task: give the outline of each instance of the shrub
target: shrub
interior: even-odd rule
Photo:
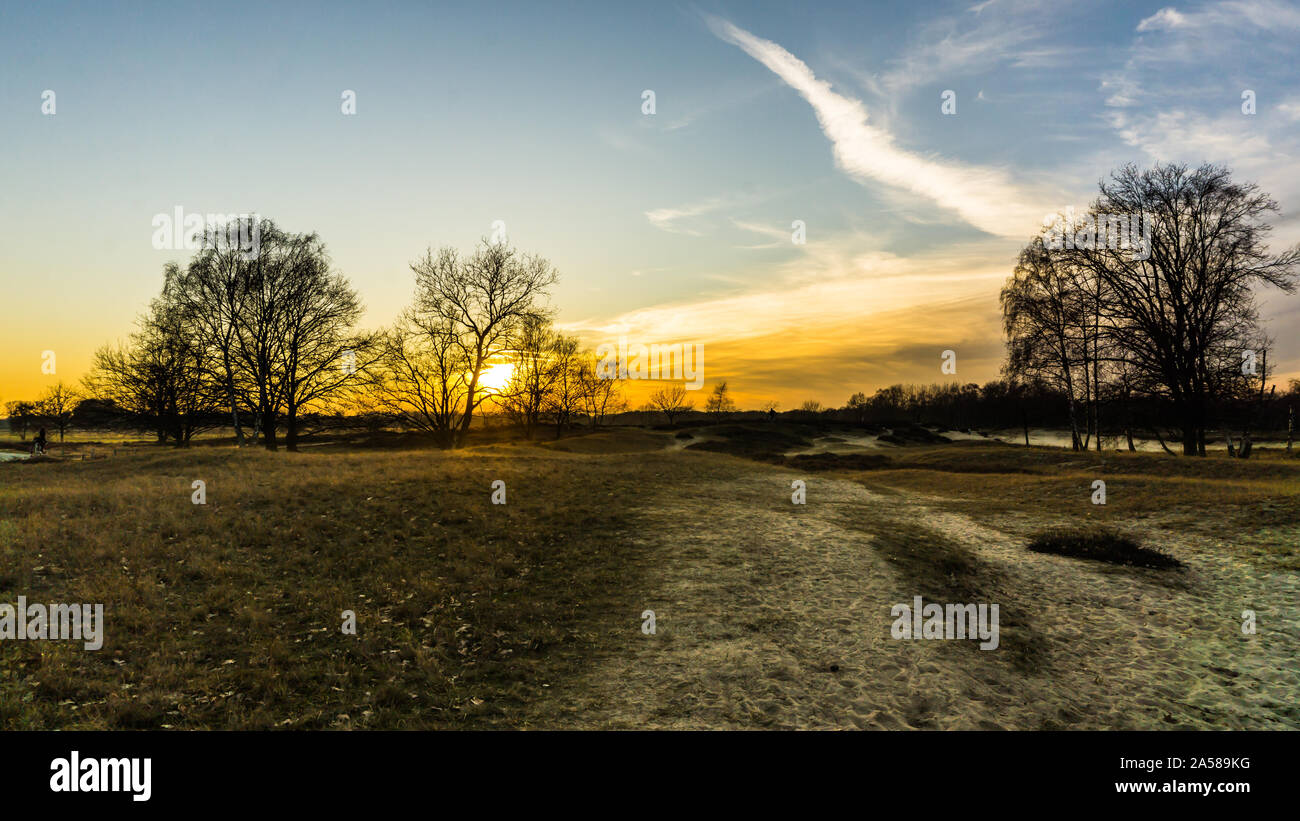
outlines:
[[[1143,547],[1129,537],[1111,530],[1099,528],[1076,528],[1044,531],[1037,534],[1030,541],[1028,549],[1035,552],[1108,562],[1114,564],[1161,569],[1183,567],[1182,561],[1159,551]]]

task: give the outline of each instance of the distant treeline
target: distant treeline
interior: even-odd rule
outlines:
[[[269,220],[209,227],[200,249],[186,266],[166,265],[161,289],[127,341],[99,349],[80,393],[59,383],[34,402],[9,402],[10,427],[24,437],[32,426],[122,427],[153,432],[159,442],[184,446],[201,430],[228,429],[241,444],[294,447],[307,429],[391,428],[428,432],[446,447],[457,447],[486,415],[516,424],[529,438],[545,423],[559,435],[575,424],[596,425],[626,409],[617,381],[602,373],[597,356],[555,328],[546,301],[558,274],[546,259],[486,240],[470,254],[430,248],[412,263],[414,300],[389,328],[360,331],[361,298],[332,262],[319,235],[286,232]],[[1100,185],[1101,195],[1083,216],[1029,242],[999,297],[1009,352],[1002,379],[984,384],[896,385],[851,397],[843,408],[826,410],[815,401],[781,415],[812,419],[836,418],[862,425],[915,423],[957,428],[1023,428],[1054,427],[1068,430],[1075,449],[1101,448],[1106,437],[1153,438],[1178,444],[1185,455],[1204,454],[1211,429],[1225,433],[1231,455],[1249,456],[1252,431],[1290,432],[1298,383],[1280,397],[1268,378],[1278,359],[1259,319],[1255,292],[1265,287],[1294,292],[1300,247],[1272,255],[1265,242],[1277,204],[1253,184],[1235,183],[1223,167],[1168,164],[1144,171],[1126,165]],[[652,393],[643,409],[660,413],[670,426],[695,414],[693,393],[675,382]],[[738,413],[726,382],[715,384],[702,409],[715,421]],[[1141,224],[1141,232],[1111,230]],[[258,237],[254,250],[241,239]]]
[[[922,385],[897,384],[878,390],[869,397],[861,392],[852,396],[843,408],[817,411],[815,416],[868,425],[887,427],[900,424],[920,424],[962,430],[1050,428],[1070,431],[1069,400],[1064,392],[1042,381],[1027,383],[996,379],[983,385],[954,383]],[[1100,448],[1096,430],[1105,438],[1120,439],[1127,447],[1134,438],[1177,442],[1180,431],[1175,403],[1158,396],[1138,396],[1120,391],[1103,391],[1096,404],[1095,428],[1080,432],[1082,448]],[[1207,406],[1207,424],[1228,434],[1260,432],[1282,435],[1290,432],[1295,407],[1300,403],[1300,380],[1292,380],[1286,393],[1270,392],[1263,396],[1225,397]],[[793,413],[814,416],[805,410]]]

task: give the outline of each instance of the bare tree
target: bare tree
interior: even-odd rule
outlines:
[[[587,414],[591,426],[594,430],[608,416],[621,412],[628,407],[620,392],[618,379],[604,378],[599,374],[594,357],[589,357],[579,365],[580,397],[583,411]]]
[[[731,399],[727,381],[722,381],[715,386],[706,402],[705,411],[710,414],[717,415],[724,413],[730,413],[736,411],[736,403]]]
[[[455,249],[444,248],[435,253],[431,250],[410,266],[416,277],[416,311],[430,323],[447,329],[452,342],[460,348],[469,375],[464,408],[452,445],[461,445],[472,423],[475,410],[489,395],[479,387],[482,374],[489,363],[505,357],[516,340],[521,324],[530,317],[545,316],[539,304],[558,277],[549,261],[534,255],[522,255],[505,244],[484,241],[471,257],[462,258]]]
[[[669,387],[663,388],[652,393],[649,398],[649,404],[663,413],[666,417],[670,426],[674,425],[675,419],[694,407],[693,400],[688,399],[688,392],[682,384],[674,383]]]
[[[188,313],[174,301],[175,266],[169,264],[163,293],[151,302],[149,311],[137,321],[137,330],[125,345],[105,346],[95,353],[91,370],[84,381],[88,392],[95,398],[112,404],[137,427],[154,431],[159,445],[171,438],[176,446],[188,444],[195,432],[218,424],[219,388],[208,359],[209,350],[200,339]]]
[[[408,427],[435,433],[443,447],[454,447],[470,389],[470,364],[459,341],[457,329],[449,321],[421,317],[409,309],[389,332],[382,337],[378,359],[367,371],[366,389],[375,407],[395,417]]]
[[[74,409],[80,398],[78,393],[60,381],[46,390],[38,400],[36,404],[37,414],[58,430],[60,442],[64,441],[66,431],[71,427]]]
[[[1240,368],[1242,351],[1257,332],[1258,319],[1253,289],[1266,284],[1291,294],[1300,262],[1300,245],[1276,255],[1266,250],[1267,216],[1278,211],[1277,203],[1251,183],[1234,183],[1226,167],[1206,164],[1194,169],[1182,164],[1160,164],[1146,171],[1127,165],[1101,184],[1101,195],[1092,208],[1096,215],[1146,215],[1152,226],[1148,254],[1106,242],[1067,251],[1071,260],[1100,279],[1104,286],[1103,321],[1117,352],[1149,389],[1172,402],[1181,429],[1184,454],[1204,454],[1209,407]]]
[[[378,337],[373,334],[357,334],[352,331],[363,310],[359,298],[343,276],[332,272],[325,250],[312,236],[306,241],[314,247],[286,272],[292,279],[282,311],[280,355],[278,365],[286,431],[286,449],[297,450],[301,411],[344,395],[349,387],[359,381],[357,373],[370,367],[378,357]]]
[[[258,253],[242,271],[243,287],[231,354],[235,375],[234,384],[237,400],[254,411],[255,425],[252,435],[254,442],[261,435],[268,451],[278,449],[277,433],[285,400],[284,346],[288,335],[288,311],[296,296],[295,289],[299,287],[297,272],[300,267],[314,267],[314,256],[321,251],[319,239],[314,235],[295,235],[284,231],[268,219],[261,222]]]
[[[866,393],[858,392],[850,396],[846,404],[846,409],[853,420],[859,424],[863,424],[867,421],[867,417],[870,407],[869,401],[865,394]]]
[[[1067,400],[1073,450],[1083,447],[1077,411],[1077,382],[1080,370],[1087,371],[1084,347],[1080,331],[1086,319],[1084,291],[1080,286],[1081,279],[1062,255],[1054,255],[1038,236],[1022,251],[1013,275],[1001,292],[1000,299],[1008,342],[1009,356],[1005,371],[1012,380],[1046,379],[1064,393]]]
[[[584,386],[581,375],[582,358],[580,353],[579,342],[576,338],[558,335],[552,346],[552,359],[555,379],[547,398],[546,407],[554,420],[556,428],[556,439],[560,438],[565,428],[581,406]]]
[[[27,433],[36,416],[36,406],[33,402],[18,400],[6,402],[6,410],[11,433],[18,432],[21,441],[25,441]]]
[[[510,378],[496,399],[503,412],[520,427],[527,439],[532,439],[546,404],[560,374],[554,357],[558,336],[544,316],[528,316],[520,323],[515,348],[511,355],[512,369]]]
[[[246,330],[246,309],[249,296],[251,260],[242,247],[242,237],[250,235],[254,228],[244,220],[221,226],[210,226],[204,235],[203,245],[184,272],[177,271],[173,291],[177,304],[190,320],[199,342],[209,349],[214,376],[223,388],[224,397],[238,445],[242,447],[245,441],[236,385],[237,373],[236,343],[239,335]],[[267,228],[271,239],[276,239],[271,224],[264,223],[256,229]]]

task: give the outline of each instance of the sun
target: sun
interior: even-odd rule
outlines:
[[[479,381],[480,387],[491,392],[500,392],[507,386],[514,369],[514,362],[499,362],[489,366],[481,373]]]

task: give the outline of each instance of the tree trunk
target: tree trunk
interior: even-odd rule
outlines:
[[[288,451],[295,452],[298,450],[298,425],[297,408],[291,405],[287,408],[286,419],[286,427],[285,446]]]
[[[1075,407],[1075,401],[1073,395],[1071,395],[1068,402],[1069,414],[1069,419],[1072,437],[1072,450],[1077,452],[1080,448],[1081,437],[1079,432]]]
[[[262,430],[265,448],[269,451],[278,451],[277,432],[276,430],[278,421],[274,412],[268,411],[263,414]]]
[[[233,391],[230,391],[228,398],[232,420],[236,438],[236,443],[239,448],[245,445],[244,437],[240,420],[233,393]]]
[[[227,352],[229,347],[229,339],[223,348],[223,362],[226,373],[226,385],[227,401],[229,406],[236,438],[236,443],[239,448],[245,445],[244,437],[235,399],[233,371],[231,367],[229,356]]]
[[[1172,449],[1167,445],[1162,435],[1158,428],[1152,428],[1152,431],[1156,437],[1160,445],[1165,452],[1170,455],[1176,455]]]

